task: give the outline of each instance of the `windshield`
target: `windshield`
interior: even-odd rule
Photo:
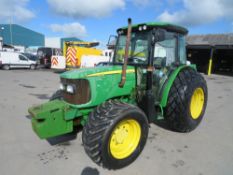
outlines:
[[[149,32],[145,32],[147,31],[143,32],[131,33],[131,40],[129,48],[129,53],[128,64],[147,64],[148,54],[148,44]],[[125,35],[120,35],[116,46],[115,63],[123,63],[124,61],[125,50],[126,44],[126,40],[127,36]]]

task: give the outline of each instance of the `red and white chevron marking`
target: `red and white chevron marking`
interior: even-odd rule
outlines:
[[[67,63],[73,65],[71,66],[76,66],[76,49],[72,47],[68,47],[67,51],[66,60]]]
[[[54,56],[55,57],[52,57],[51,61],[53,66],[57,66],[58,64],[58,58]]]

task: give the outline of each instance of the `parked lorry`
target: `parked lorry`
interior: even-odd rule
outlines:
[[[0,51],[0,67],[5,70],[8,70],[12,68],[26,68],[35,69],[37,65],[37,64],[36,60],[30,60],[27,56],[23,54],[18,52],[14,52]]]
[[[76,42],[64,42],[63,49],[63,55],[66,59],[66,68],[79,68],[81,65],[82,56],[86,55],[89,56],[89,55],[100,56],[102,55],[102,51],[98,49],[94,48],[94,47],[99,45],[99,43],[97,42],[84,42],[80,41],[78,42],[74,41]]]
[[[118,36],[113,59],[113,63],[109,66],[101,66],[93,69],[87,68],[66,72],[60,75],[61,81],[60,89],[52,97],[50,101],[40,105],[29,108],[29,112],[33,118],[31,120],[33,129],[38,136],[43,139],[61,135],[72,132],[75,127],[83,126],[82,139],[84,148],[87,154],[93,161],[99,165],[109,169],[117,169],[128,165],[134,161],[139,155],[143,149],[147,140],[149,125],[158,120],[165,120],[171,129],[178,132],[189,132],[195,129],[200,123],[204,115],[207,103],[207,87],[206,82],[202,76],[196,70],[195,65],[190,64],[186,64],[185,36],[188,32],[185,28],[172,24],[159,22],[147,23],[132,25],[130,18],[127,27],[122,27],[117,30]],[[124,52],[124,57],[122,60],[122,49]]]
[[[104,50],[104,51],[94,48],[92,48],[96,46],[100,43],[92,42],[84,42],[80,41],[78,42],[74,41],[76,42],[64,42],[63,51],[63,56],[59,56],[53,55],[51,59],[51,68],[57,70],[65,70],[65,69],[69,70],[73,68],[74,68],[95,67],[99,62],[104,61],[110,61],[112,56],[112,50]]]

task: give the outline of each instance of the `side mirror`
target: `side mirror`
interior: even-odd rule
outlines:
[[[165,39],[165,32],[167,31],[159,29],[157,31],[156,29],[155,35],[157,42],[164,41]]]
[[[114,49],[116,44],[117,38],[118,37],[114,35],[110,35],[109,38],[107,46],[109,49]]]

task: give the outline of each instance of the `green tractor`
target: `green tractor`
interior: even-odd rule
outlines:
[[[132,25],[130,18],[127,26],[117,30],[118,36],[112,65],[93,68],[88,68],[69,71],[60,75],[61,82],[60,89],[53,95],[52,100],[39,106],[32,107],[28,110],[32,117],[31,121],[34,132],[42,139],[45,139],[73,132],[76,127],[83,126],[82,137],[83,145],[88,156],[96,163],[104,168],[113,169],[123,168],[133,162],[139,155],[143,149],[147,140],[149,124],[164,119],[173,131],[182,132],[189,132],[196,128],[201,121],[205,112],[207,101],[207,86],[205,80],[196,70],[195,65],[187,64],[186,57],[185,36],[188,32],[186,28],[166,23],[147,23]]]

